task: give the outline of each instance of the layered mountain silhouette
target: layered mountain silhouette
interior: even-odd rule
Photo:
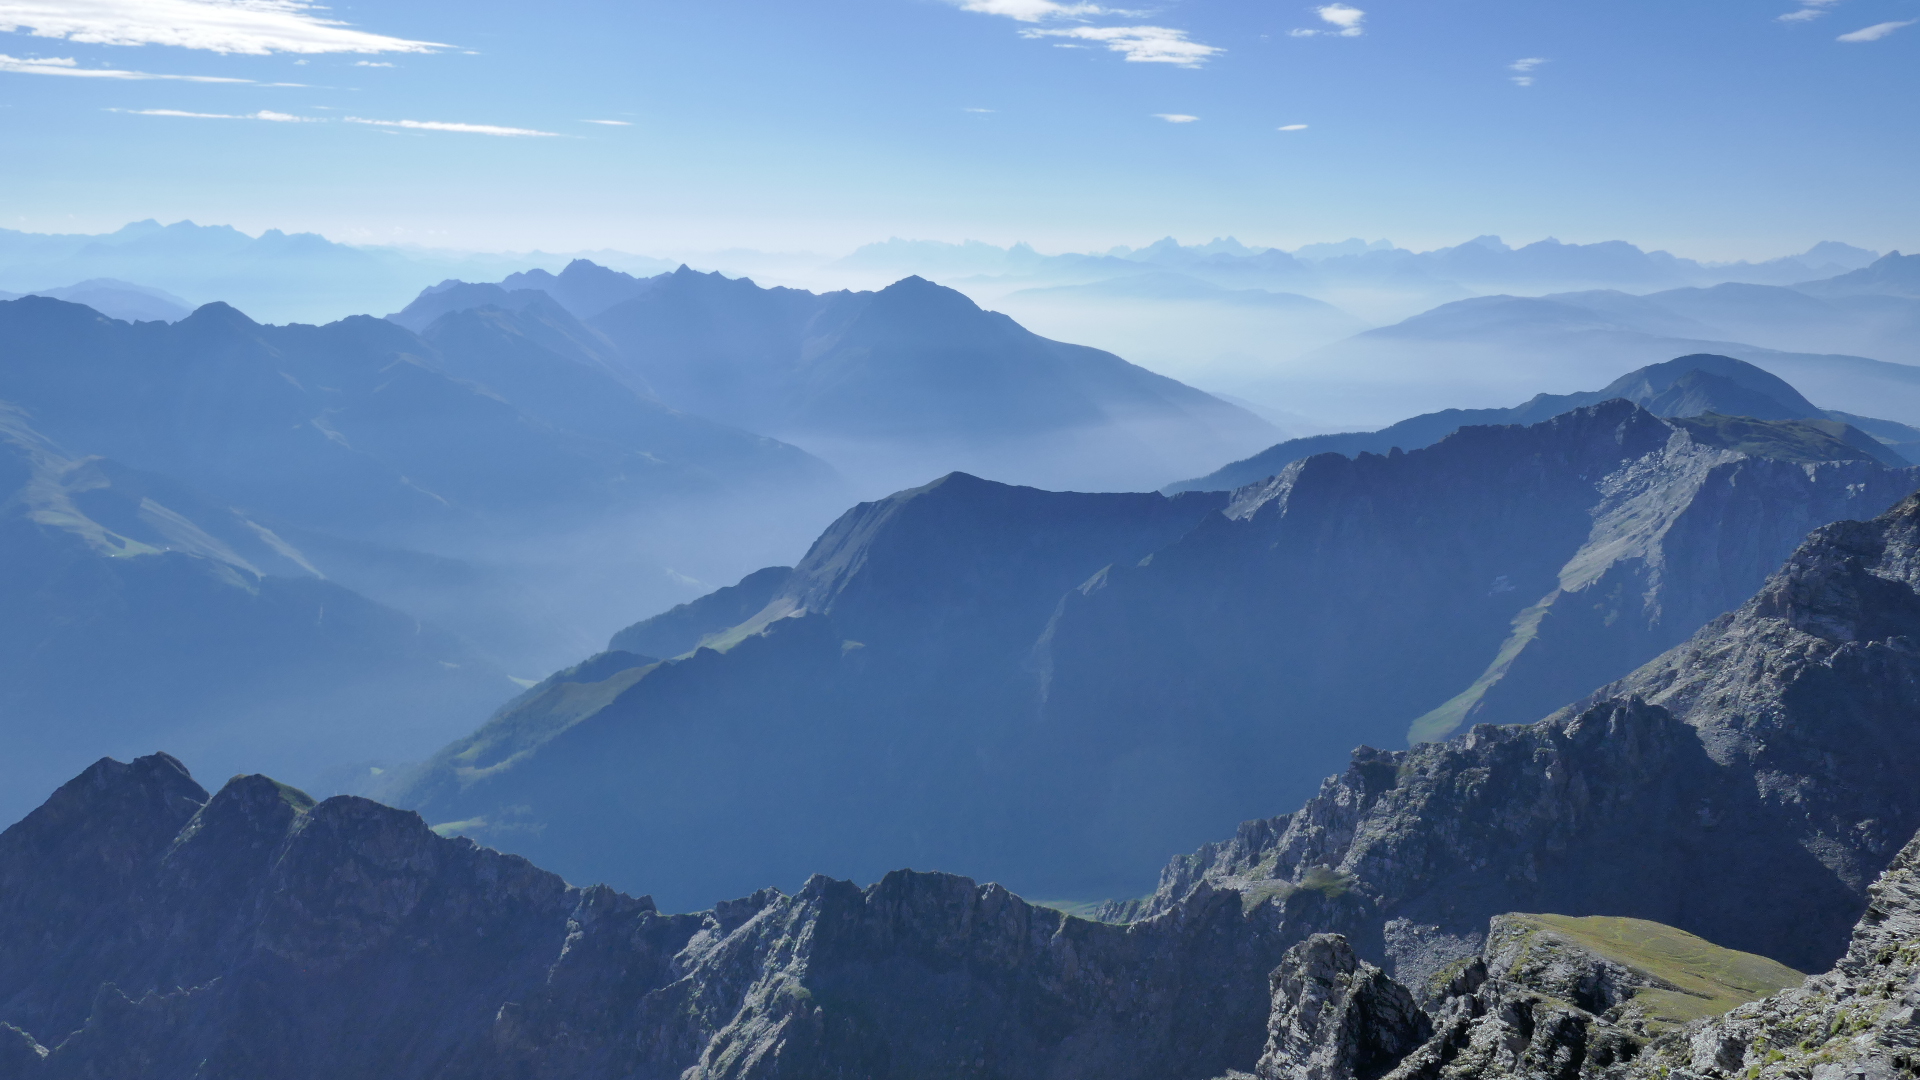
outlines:
[[[1484,296],[1458,300],[1300,356],[1234,391],[1248,397],[1288,402],[1295,411],[1329,418],[1386,420],[1429,409],[1434,401],[1481,407],[1519,399],[1543,387],[1594,386],[1619,371],[1683,354],[1710,353],[1742,359],[1783,378],[1826,407],[1920,426],[1920,314],[1920,301],[1897,295],[1812,295],[1800,288],[1725,283],[1711,288],[1685,288],[1639,296],[1604,290],[1532,296]]]
[[[1234,838],[1172,861],[1154,895],[1085,921],[953,875],[896,871],[868,888],[816,876],[791,895],[770,889],[682,916],[603,887],[575,888],[519,859],[435,834],[419,817],[347,795],[317,802],[264,776],[237,776],[211,797],[169,756],[97,762],[0,837],[0,1067],[8,1076],[579,1077],[991,1076],[1022,1079],[1280,1077],[1317,1065],[1328,1078],[1456,1076],[1727,1077],[1779,1062],[1889,1064],[1907,1052],[1914,949],[1920,947],[1912,770],[1920,764],[1910,638],[1920,634],[1920,500],[1908,499],[1881,517],[1817,529],[1751,600],[1591,701],[1529,726],[1480,726],[1463,738],[1395,753],[1366,748],[1296,812],[1245,823]],[[1837,961],[1831,974],[1717,1017],[1726,1008]]]
[[[1903,255],[1896,250],[1867,266],[1828,278],[1803,283],[1796,287],[1802,291],[1820,297],[1885,296],[1920,299],[1920,255]]]
[[[616,636],[612,653],[536,687],[391,795],[443,826],[542,860],[572,877],[639,882],[677,906],[822,870],[861,878],[895,865],[968,866],[1040,896],[1120,895],[1138,888],[1137,868],[1283,796],[1303,798],[1353,744],[1439,738],[1463,722],[1530,720],[1634,668],[1748,595],[1811,527],[1889,506],[1920,481],[1817,425],[1719,416],[1667,420],[1616,399],[1529,426],[1468,427],[1421,451],[1305,458],[1270,480],[1231,492],[1091,497],[1012,488],[959,474],[849,511],[790,573],[776,569]],[[707,858],[717,846],[739,854],[739,864]]]
[[[192,305],[178,297],[164,291],[108,278],[83,281],[71,286],[34,290],[30,294],[86,305],[110,317],[130,322],[143,321],[175,322],[191,313]],[[8,294],[0,299],[17,299],[14,295]]]
[[[33,430],[20,410],[0,405],[0,605],[8,614],[0,628],[0,711],[10,752],[1,766],[0,814],[24,814],[43,788],[88,760],[162,739],[227,772],[253,765],[318,783],[356,763],[406,761],[429,752],[475,710],[487,710],[516,691],[506,675],[465,642],[324,579],[304,553],[258,521],[182,484],[104,459],[69,455]]]
[[[1659,416],[1694,416],[1706,413],[1763,419],[1796,420],[1810,424],[1884,464],[1899,467],[1910,463],[1899,448],[1920,441],[1920,428],[1817,408],[1785,381],[1752,364],[1720,355],[1696,354],[1648,366],[1626,374],[1599,391],[1566,395],[1541,394],[1521,405],[1505,409],[1451,409],[1410,418],[1378,431],[1317,435],[1286,441],[1200,478],[1166,486],[1165,491],[1228,490],[1274,475],[1289,463],[1318,453],[1386,453],[1395,447],[1407,450],[1422,448],[1466,425],[1533,423],[1575,408],[1617,398],[1633,401]]]
[[[1180,462],[1234,456],[1225,448],[1260,443],[1271,427],[1234,405],[1101,351],[1044,339],[952,290],[912,276],[877,292],[815,294],[687,270],[651,279],[632,279],[581,261],[557,275],[519,274],[498,286],[443,283],[391,318],[417,328],[451,311],[486,306],[522,310],[530,293],[546,292],[609,342],[626,380],[680,409],[808,446],[846,470],[888,485],[956,467],[1046,486],[1103,489],[1153,486]]]
[[[122,323],[80,305],[30,297],[0,304],[0,398],[28,411],[37,430],[64,446],[168,476],[259,516],[300,545],[329,575],[443,624],[468,626],[506,661],[546,667],[566,656],[549,654],[602,616],[556,617],[531,588],[550,593],[559,612],[610,591],[606,582],[567,583],[512,572],[578,547],[568,561],[647,581],[647,560],[662,558],[646,529],[694,506],[753,504],[764,510],[837,497],[831,468],[791,445],[676,411],[623,382],[595,350],[604,344],[551,302],[518,312],[456,313],[423,338],[388,321],[361,316],[323,327],[259,325],[225,304],[209,304],[178,323]],[[651,592],[664,599],[680,591],[655,564]]]

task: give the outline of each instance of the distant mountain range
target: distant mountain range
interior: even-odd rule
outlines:
[[[50,281],[106,278],[155,286],[193,299],[185,307],[216,300],[226,302],[266,322],[331,322],[354,313],[388,310],[427,282],[454,275],[482,276],[536,264],[563,265],[567,257],[531,253],[498,256],[389,246],[340,244],[313,233],[285,233],[274,228],[254,237],[226,225],[202,226],[186,220],[166,225],[147,219],[106,234],[39,234],[0,229],[0,288],[18,294],[40,290]],[[658,272],[674,264],[620,253],[594,253],[630,269]],[[62,299],[93,303],[80,295],[61,295]],[[102,307],[103,314],[126,317]]]
[[[1522,285],[1532,288],[1570,287],[1653,288],[1735,282],[1787,285],[1856,271],[1874,261],[1879,253],[1828,240],[1800,254],[1757,263],[1708,264],[1616,241],[1581,245],[1547,239],[1513,249],[1495,236],[1483,236],[1455,246],[1420,252],[1350,240],[1341,245],[1313,245],[1291,254],[1272,248],[1250,248],[1229,238],[1187,247],[1169,237],[1141,249],[1117,248],[1103,254],[1042,255],[1023,243],[1005,249],[975,242],[960,244],[895,239],[862,247],[835,265],[848,270],[887,273],[928,273],[961,279],[977,276],[1087,282],[1162,269],[1227,286],[1306,290],[1366,284],[1435,291],[1449,288],[1489,291]]]
[[[1353,743],[1439,738],[1463,722],[1529,720],[1633,668],[1746,596],[1809,529],[1836,518],[1875,513],[1920,483],[1875,441],[1841,423],[1706,416],[1667,420],[1615,399],[1522,427],[1466,427],[1426,449],[1383,456],[1320,454],[1234,493],[1091,496],[1018,489],[959,475],[849,511],[792,571],[770,570],[615,636],[610,653],[551,677],[391,794],[447,828],[535,856],[570,875],[646,885],[680,905],[821,869],[862,877],[896,865],[971,866],[1032,893],[1080,897],[1138,889],[1137,868],[1275,799],[1304,797]],[[705,854],[723,846],[741,858],[718,864]]]
[[[1296,411],[1332,419],[1383,422],[1445,402],[1478,409],[1525,397],[1545,384],[1566,390],[1603,383],[1617,371],[1677,355],[1703,352],[1734,356],[1781,376],[1829,408],[1920,426],[1920,368],[1904,361],[1920,360],[1920,301],[1887,293],[1818,298],[1799,288],[1733,284],[1636,296],[1604,290],[1531,297],[1487,296],[1453,302],[1269,367],[1237,392],[1261,400],[1287,401]]]
[[[634,279],[581,260],[557,275],[518,275],[494,286],[445,281],[390,318],[433,336],[431,321],[465,309],[521,310],[543,295],[567,308],[597,336],[610,369],[676,407],[807,446],[872,488],[895,485],[961,467],[1042,486],[1103,490],[1149,487],[1178,462],[1221,458],[1272,435],[1271,426],[1241,408],[1097,350],[1044,339],[952,290],[912,276],[877,292],[809,293],[681,269],[650,279]]]

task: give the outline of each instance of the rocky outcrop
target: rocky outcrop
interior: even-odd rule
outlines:
[[[1268,1023],[1268,1044],[1255,1071],[1260,1080],[1375,1080],[1432,1035],[1432,1024],[1408,991],[1378,968],[1359,959],[1343,936],[1323,933],[1290,948],[1270,977],[1274,1007]]]
[[[1871,888],[1868,909],[1856,925],[1846,954],[1832,970],[1801,981],[1793,971],[1764,971],[1764,961],[1693,942],[1669,979],[1608,950],[1585,948],[1565,927],[1587,921],[1512,914],[1493,921],[1486,957],[1475,957],[1454,970],[1433,1012],[1433,1036],[1390,1063],[1387,1080],[1835,1080],[1913,1076],[1920,1056],[1920,838],[1913,840]],[[1349,1061],[1356,1044],[1384,1053],[1401,1044],[1400,1025],[1363,1018],[1346,1025],[1323,1025],[1291,1043],[1269,1042],[1269,1056],[1299,1071],[1321,1061]],[[1316,938],[1293,948],[1275,979],[1274,1017],[1291,1016],[1314,1003],[1314,983],[1279,977],[1339,938]],[[1702,1014],[1683,1023],[1647,1020],[1670,1004],[1646,999],[1693,994]],[[1358,1074],[1349,1068],[1311,1073],[1339,1080]],[[1378,993],[1410,997],[1407,990],[1389,980]],[[1763,997],[1755,992],[1768,981],[1785,987]],[[1309,1075],[1271,1071],[1263,1058],[1261,1076]]]

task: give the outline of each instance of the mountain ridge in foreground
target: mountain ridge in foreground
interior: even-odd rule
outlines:
[[[1526,965],[1510,949],[1517,911],[1646,920],[1809,971],[1846,957],[1835,975],[1705,1020],[1648,1012],[1647,1021],[1683,1023],[1685,1067],[1716,1079],[1778,1062],[1764,1040],[1777,1031],[1805,1032],[1797,1052],[1872,1055],[1876,1039],[1894,1047],[1920,941],[1911,856],[1898,853],[1920,817],[1909,779],[1920,760],[1919,665],[1906,642],[1920,633],[1920,497],[1874,519],[1817,530],[1752,601],[1636,675],[1675,686],[1697,677],[1738,678],[1700,651],[1716,641],[1752,651],[1744,697],[1606,698],[1527,727],[1481,727],[1459,740],[1393,753],[1365,749],[1300,812],[1244,825],[1235,840],[1172,863],[1155,897],[1097,923],[1031,905],[1003,889],[944,874],[897,871],[867,889],[817,876],[791,896],[770,889],[696,914],[673,915],[604,887],[574,888],[521,859],[434,834],[418,816],[347,795],[317,803],[261,776],[236,777],[211,798],[168,756],[96,764],[0,837],[0,1015],[0,1077],[116,1075],[474,1077],[925,1077],[1198,1080],[1235,1073],[1361,1080],[1407,1062],[1417,1077],[1470,1075],[1531,1077],[1526,1050],[1567,1078],[1598,1080],[1608,1065],[1666,1053],[1595,997],[1664,988],[1563,935]],[[1722,985],[1727,1004],[1790,980],[1756,959],[1764,979]],[[1299,1007],[1314,985],[1337,990],[1327,1011]]]

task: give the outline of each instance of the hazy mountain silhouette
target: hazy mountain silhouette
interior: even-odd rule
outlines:
[[[1603,382],[1620,371],[1691,353],[1712,353],[1742,359],[1786,379],[1825,407],[1920,426],[1920,367],[1894,361],[1916,357],[1916,302],[1891,296],[1824,300],[1788,288],[1723,286],[1637,296],[1607,291],[1559,294],[1540,297],[1490,296],[1458,301],[1310,352],[1269,372],[1239,392],[1256,399],[1287,401],[1299,412],[1340,422],[1388,422],[1445,401],[1476,409],[1518,400],[1546,386],[1558,394]],[[1856,346],[1883,351],[1885,359],[1843,351]],[[1816,352],[1788,351],[1816,346],[1823,341],[1837,342]]]
[[[826,514],[812,507],[840,498],[830,468],[794,447],[670,409],[621,381],[593,351],[600,340],[548,301],[517,313],[491,309],[447,315],[422,338],[388,321],[360,316],[327,326],[262,326],[225,304],[208,305],[176,324],[116,322],[80,306],[41,297],[0,303],[0,398],[29,409],[39,430],[67,445],[179,479],[264,519],[300,545],[330,576],[436,622],[458,626],[517,667],[547,668],[619,624],[613,612],[649,594],[655,603],[687,595],[664,568],[737,575],[736,548],[754,565],[800,542],[763,525],[764,538],[729,540],[735,511],[790,516],[809,533]],[[713,530],[702,533],[685,518],[697,509]],[[701,564],[700,547],[719,556]]]
[[[39,234],[0,229],[0,287],[22,294],[53,281],[109,278],[153,284],[184,296],[217,298],[268,322],[298,321],[327,322],[357,312],[389,310],[420,290],[421,283],[451,277],[482,279],[539,261],[538,253],[503,256],[428,250],[423,248],[342,244],[311,233],[288,234],[274,228],[254,237],[228,226],[145,220],[106,234]],[[673,267],[668,261],[611,253],[622,265],[647,267],[656,272]]]
[[[1841,297],[1878,295],[1920,299],[1920,255],[1903,255],[1895,250],[1868,266],[1826,279],[1804,282],[1795,287],[1802,291],[1819,297]]]
[[[1237,406],[1126,362],[1110,353],[1042,338],[956,292],[915,277],[876,292],[815,294],[682,269],[644,282],[578,261],[559,276],[519,275],[512,283],[550,285],[582,311],[624,292],[632,294],[585,321],[617,349],[617,361],[630,384],[647,387],[676,408],[802,444],[875,484],[960,467],[1053,486],[1103,489],[1150,486],[1156,476],[1213,448],[1257,442],[1271,426]],[[395,319],[416,325],[457,306],[524,305],[503,288],[447,283],[423,295]]]
[[[35,432],[21,411],[0,403],[0,608],[0,726],[8,743],[0,815],[14,816],[31,807],[35,792],[84,761],[153,742],[189,747],[220,771],[268,767],[311,784],[338,783],[356,764],[416,759],[515,690],[506,675],[457,638],[324,579],[305,553],[253,518],[178,483],[104,459],[74,457]]]
[[[1169,485],[1163,491],[1230,490],[1274,475],[1291,462],[1320,453],[1381,453],[1425,447],[1466,425],[1535,423],[1568,410],[1617,398],[1633,401],[1661,417],[1693,416],[1705,413],[1809,422],[1883,464],[1900,467],[1910,463],[1899,448],[1920,439],[1920,431],[1897,423],[1819,409],[1783,380],[1755,366],[1729,357],[1697,353],[1630,372],[1599,391],[1566,395],[1541,394],[1521,405],[1506,409],[1445,410],[1410,418],[1377,431],[1319,435],[1289,440],[1202,477]]]
[[[59,288],[37,289],[28,294],[48,297],[86,305],[112,318],[128,321],[177,321],[191,313],[192,305],[178,297],[164,291],[107,278],[98,278]]]

